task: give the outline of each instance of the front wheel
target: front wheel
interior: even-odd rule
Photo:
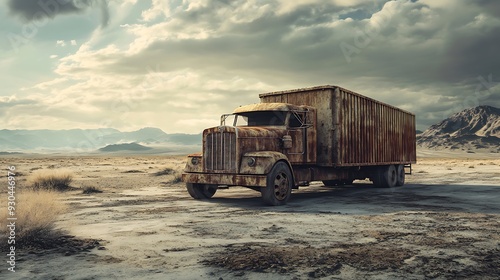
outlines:
[[[277,162],[267,177],[267,186],[261,190],[263,200],[266,204],[274,206],[285,205],[291,196],[291,192],[293,184],[293,178],[290,170],[287,164],[283,162]]]
[[[188,191],[188,192],[191,196],[192,197],[196,199],[207,199],[213,197],[217,190],[217,186],[216,185],[206,184],[186,183],[186,187]]]

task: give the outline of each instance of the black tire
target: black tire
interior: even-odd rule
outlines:
[[[383,186],[387,188],[391,188],[395,187],[397,180],[397,171],[395,166],[393,165],[389,165],[384,169],[383,176]]]
[[[279,162],[275,164],[275,165],[267,176],[267,186],[261,190],[262,197],[265,203],[269,205],[276,206],[285,205],[291,196],[291,192],[293,184],[293,178],[290,170],[287,164],[283,162]]]
[[[395,166],[393,165],[389,165],[387,166],[381,166],[375,170],[375,174],[373,176],[372,180],[374,184],[376,187],[387,188],[392,188],[396,186],[397,178],[397,171]]]
[[[215,194],[217,190],[217,186],[215,185],[206,184],[186,183],[186,187],[188,191],[188,192],[191,196],[192,197],[196,199],[207,199],[211,198]]]
[[[397,165],[397,177],[396,186],[403,186],[405,183],[405,172],[404,165]]]

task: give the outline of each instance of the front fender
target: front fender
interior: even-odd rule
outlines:
[[[244,154],[241,161],[240,170],[240,174],[256,174],[254,175],[266,174],[270,172],[275,163],[281,160],[285,161],[289,166],[288,158],[283,154],[278,152],[270,151],[261,151],[257,152],[251,152]]]
[[[193,173],[198,173],[203,172],[203,168],[202,161],[203,161],[202,154],[198,153],[199,154],[192,154],[188,155],[188,156],[185,168],[184,167],[184,172]]]

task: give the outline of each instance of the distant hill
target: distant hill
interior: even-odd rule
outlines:
[[[417,145],[430,148],[445,148],[453,150],[459,149],[464,150],[483,149],[487,149],[494,152],[500,152],[500,109],[490,106],[480,106],[467,109],[453,115],[437,124],[433,125],[417,137]]]
[[[0,152],[0,155],[18,155],[23,153],[17,152]]]
[[[92,129],[50,130],[0,130],[0,151],[11,152],[39,151],[50,150],[70,150],[80,152],[91,152],[108,145],[127,143],[137,143],[145,145],[164,146],[178,145],[183,146],[190,146],[201,145],[201,134],[168,134],[157,128],[147,127],[136,131],[124,132],[112,128]]]
[[[99,149],[99,151],[104,152],[110,152],[129,151],[136,151],[134,152],[151,150],[153,148],[148,147],[135,143],[126,143],[124,144],[116,144],[108,145],[105,147]]]

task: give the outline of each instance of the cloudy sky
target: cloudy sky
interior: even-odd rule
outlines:
[[[6,0],[0,2],[0,129],[58,129],[111,127],[127,131],[149,126],[161,128],[166,132],[199,133],[206,127],[217,125],[221,114],[230,112],[239,105],[259,102],[258,93],[328,84],[338,85],[413,112],[417,115],[417,126],[421,130],[459,110],[483,104],[500,107],[500,0],[420,0],[416,1],[306,0],[155,0],[149,1],[127,0]]]

